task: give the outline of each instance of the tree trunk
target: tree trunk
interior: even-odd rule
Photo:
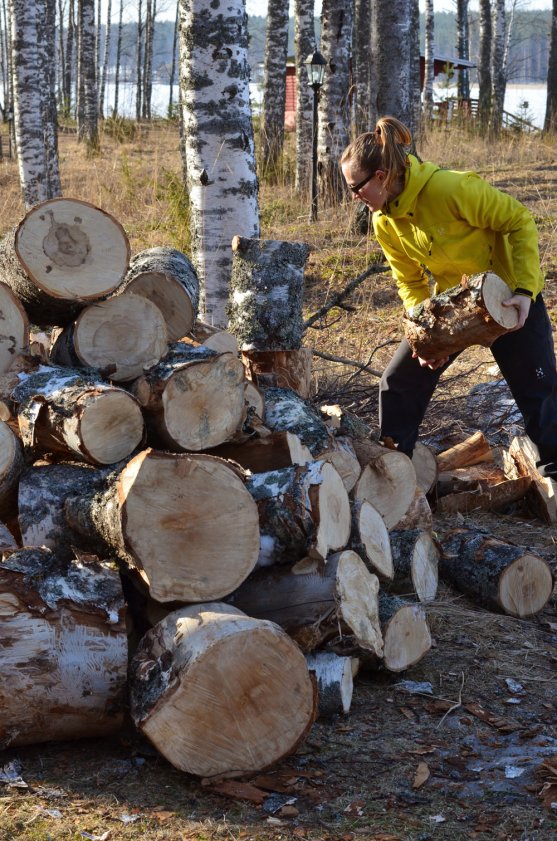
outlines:
[[[99,90],[99,115],[102,120],[104,117],[104,105],[105,101],[107,77],[110,53],[111,33],[112,0],[107,0],[107,5],[106,22],[104,48],[101,75]]]
[[[302,347],[295,350],[269,351],[245,350],[241,355],[247,378],[260,388],[276,388],[289,389],[295,392],[303,399],[309,399],[311,392],[312,362],[312,349]]]
[[[138,15],[137,24],[136,47],[136,101],[135,118],[138,123],[141,118],[141,110],[143,83],[142,79],[143,73],[143,38],[144,34],[143,11],[143,5],[142,0],[138,0]]]
[[[358,441],[353,441],[356,454],[363,468],[361,475],[354,489],[354,499],[361,501],[367,500],[379,511],[388,529],[392,528],[403,517],[414,498],[417,483],[415,471],[411,461],[404,453],[384,447],[371,441]]]
[[[185,142],[184,153],[192,223],[192,255],[201,283],[201,309],[204,319],[216,326],[225,327],[227,322],[226,307],[228,301],[232,256],[230,244],[234,235],[259,238],[258,190],[249,91],[249,67],[247,59],[247,19],[243,0],[229,0],[224,11],[221,5],[207,4],[205,0],[180,0],[180,71]]]
[[[180,770],[206,778],[216,776],[239,776],[265,768],[292,752],[310,728],[315,716],[317,699],[304,657],[287,635],[274,624],[254,619],[227,605],[209,604],[182,608],[170,614],[144,636],[130,667],[132,717],[136,725],[168,760]]]
[[[350,140],[350,113],[349,100],[350,78],[350,61],[352,42],[353,4],[340,0],[323,0],[321,17],[321,51],[328,62],[319,99],[318,166],[319,196],[325,206],[333,206],[339,203],[344,193],[344,186],[339,164],[340,156]]]
[[[461,528],[452,530],[442,540],[443,551],[440,562],[441,574],[460,590],[486,606],[520,618],[531,616],[542,610],[550,598],[553,590],[553,578],[549,565],[544,560],[527,549],[509,542],[499,540],[479,530]]]
[[[88,154],[96,153],[99,148],[97,71],[95,40],[95,7],[94,0],[78,0],[79,51],[78,62],[78,73],[79,83],[82,88],[83,96],[82,110],[78,114],[78,138],[86,143]]]
[[[353,657],[339,656],[332,652],[319,651],[312,654],[306,654],[306,660],[309,671],[314,673],[317,681],[318,693],[318,718],[330,718],[339,713],[349,714],[353,691]]]
[[[350,546],[362,559],[371,571],[377,575],[381,581],[392,581],[394,574],[394,568],[388,530],[380,513],[367,500],[361,501],[355,500],[352,504],[352,529],[350,541]]]
[[[293,564],[307,555],[325,560],[330,553],[342,549],[347,545],[350,534],[350,507],[347,493],[339,475],[331,464],[320,460],[305,465],[252,475],[247,482],[247,486],[258,506],[261,537],[261,542],[258,565]]]
[[[405,531],[390,531],[390,538],[395,574],[393,583],[390,588],[394,591],[409,594],[414,594],[420,602],[426,602],[434,600],[437,592],[438,578],[439,548],[429,532],[416,529]]]
[[[339,654],[356,654],[360,651],[371,652],[380,658],[383,652],[378,613],[378,598],[379,582],[376,576],[369,572],[358,555],[349,549],[329,556],[324,566],[314,562],[298,566],[293,570],[261,570],[247,580],[230,598],[231,603],[250,615],[277,623],[286,630],[306,653],[325,645]]]
[[[255,566],[259,551],[259,528],[257,507],[236,470],[214,457],[196,454],[181,455],[145,450],[129,461],[125,467],[119,468],[107,479],[106,490],[101,494],[87,492],[66,502],[66,514],[70,527],[91,540],[96,540],[101,555],[117,556],[131,567],[141,571],[142,578],[148,583],[151,596],[161,602],[177,600],[184,602],[219,598],[233,591],[249,574]]]
[[[478,115],[480,128],[484,133],[488,128],[491,118],[492,96],[491,58],[492,46],[492,31],[491,0],[479,0],[480,40],[478,62],[478,80],[479,90]]]
[[[172,50],[171,70],[169,76],[169,99],[167,116],[169,120],[174,118],[173,91],[175,83],[176,69],[176,58],[178,38],[179,18],[179,5],[177,2],[176,7],[176,15],[174,24]]]
[[[295,0],[294,5],[295,29],[296,91],[296,164],[295,187],[297,192],[308,193],[311,175],[312,147],[313,91],[309,86],[305,61],[314,50],[316,42],[315,33],[314,8],[314,0]]]
[[[54,364],[78,367],[87,366],[103,370],[115,382],[129,382],[140,376],[144,370],[156,364],[164,355],[168,348],[166,327],[162,313],[155,304],[143,296],[125,293],[84,308],[74,323],[66,327],[58,337],[51,351],[51,358]]]
[[[457,0],[456,9],[457,43],[457,54],[459,59],[469,60],[469,29],[468,6],[469,0]],[[470,94],[469,72],[466,67],[458,71],[458,82],[457,93],[459,98],[463,100],[469,100]]]
[[[460,285],[426,300],[404,318],[405,335],[414,352],[422,358],[438,358],[455,353],[475,344],[490,347],[494,340],[516,326],[517,312],[513,307],[503,308],[502,303],[513,295],[506,283],[493,273],[486,272],[463,279]]]
[[[424,115],[427,121],[431,121],[433,112],[434,57],[435,51],[435,31],[434,8],[433,0],[426,0],[425,5],[425,44],[424,67],[423,99]]]
[[[24,460],[21,445],[17,437],[8,424],[0,420],[0,519],[6,522],[12,519],[17,511],[17,492],[19,480],[24,467]]]
[[[384,643],[383,657],[382,664],[388,670],[396,673],[404,671],[419,662],[431,648],[432,640],[425,613],[421,605],[409,603],[380,591],[379,596],[379,615]]]
[[[144,441],[144,425],[141,410],[135,399],[125,391],[103,383],[100,379],[82,371],[63,368],[45,369],[42,365],[40,371],[26,377],[11,394],[18,407],[18,423],[24,445],[34,452],[59,453],[95,464],[112,464],[127,457]]]
[[[48,191],[48,198],[58,197],[62,195],[58,155],[58,124],[56,94],[56,70],[57,62],[55,32],[56,24],[56,0],[40,0],[38,25],[37,29],[39,52],[43,75],[46,82],[43,93],[42,101],[47,171]]]
[[[0,333],[0,374],[7,372],[18,355],[27,351],[29,346],[29,321],[25,310],[19,300],[10,287],[0,281],[0,315],[2,323],[2,329]],[[0,277],[4,278],[0,262]]]
[[[112,216],[88,203],[74,199],[55,199],[30,210],[15,231],[7,235],[0,243],[0,279],[10,286],[24,305],[33,323],[43,326],[55,324],[64,325],[74,318],[85,302],[96,300],[110,293],[120,284],[129,261],[129,243],[123,228]]]
[[[270,387],[264,390],[265,408],[265,424],[272,432],[289,431],[297,435],[314,456],[328,447],[330,442],[330,433],[319,414],[309,402],[302,399],[297,393],[290,389]]]
[[[231,354],[218,354],[206,348],[192,348],[184,343],[177,342],[170,346],[169,351],[158,364],[152,367],[133,384],[132,391],[144,409],[148,426],[157,443],[164,448],[176,452],[205,450],[219,445],[231,439],[241,428],[245,419],[245,381],[243,367],[239,359]]]
[[[117,294],[124,290],[148,298],[161,310],[166,322],[169,342],[174,342],[189,334],[193,327],[197,314],[199,298],[199,282],[194,268],[188,257],[176,249],[168,247],[154,247],[142,251],[134,255],[130,262],[129,268],[121,286],[117,289]]]
[[[262,175],[270,177],[273,182],[277,181],[278,168],[283,151],[286,89],[286,64],[288,49],[289,7],[283,0],[268,0],[266,26],[266,33],[264,63],[264,85],[260,140],[260,163]]]
[[[553,0],[552,8],[551,27],[549,54],[547,77],[547,96],[545,117],[544,124],[544,131],[554,134],[557,132],[557,0]]]
[[[241,350],[254,350],[267,351],[296,349],[300,347],[304,331],[303,315],[304,269],[309,253],[309,246],[304,243],[251,239],[235,236],[232,242],[233,259],[230,289],[229,330],[237,336]]]
[[[119,85],[122,48],[123,32],[123,10],[124,0],[120,0],[118,25],[115,68],[114,87],[114,99],[112,111],[113,116],[118,116]]]
[[[2,648],[2,681],[0,687],[0,744],[3,748],[49,741],[71,740],[86,737],[116,736],[123,720],[128,653],[123,598],[118,573],[101,563],[60,565],[49,551],[44,549],[23,549],[13,554],[0,565],[0,640]]]
[[[371,75],[374,69],[375,58],[372,51],[371,4],[368,0],[355,0],[354,9],[353,42],[353,87],[355,103],[354,110],[354,123],[356,135],[372,130],[374,126],[373,120],[375,116],[371,101]]]
[[[151,120],[152,78],[153,52],[154,42],[154,33],[156,13],[156,0],[147,0],[146,9],[145,38],[145,48],[143,78],[142,105],[142,117],[147,120]]]
[[[492,135],[496,136],[501,132],[503,115],[506,86],[505,66],[504,61],[506,21],[505,0],[494,0],[493,36],[491,62],[492,94],[492,102],[491,119],[489,128]]]

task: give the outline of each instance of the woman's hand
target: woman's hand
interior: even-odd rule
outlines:
[[[501,303],[505,307],[513,307],[517,310],[518,318],[517,324],[511,331],[519,330],[524,324],[528,316],[531,303],[531,298],[525,295],[512,295],[514,296]]]
[[[435,370],[445,365],[449,360],[448,356],[442,358],[436,359],[426,359],[419,357],[417,353],[413,352],[412,354],[412,358],[418,359],[419,363],[421,367],[427,367],[431,369],[431,370]]]

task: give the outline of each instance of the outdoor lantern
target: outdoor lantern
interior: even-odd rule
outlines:
[[[320,52],[316,49],[305,61],[308,77],[309,84],[314,90],[314,91],[319,89],[323,83],[324,75],[327,62]]]

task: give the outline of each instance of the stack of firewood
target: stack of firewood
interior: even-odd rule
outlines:
[[[433,532],[428,493],[437,486],[437,460],[426,447],[418,447],[413,460],[376,442],[365,424],[337,407],[314,408],[306,399],[308,350],[300,347],[299,323],[276,312],[281,304],[297,311],[306,250],[297,244],[236,242],[231,318],[245,359],[242,365],[235,337],[198,321],[198,282],[188,257],[172,249],[149,249],[130,260],[126,234],[111,217],[86,203],[62,199],[34,208],[0,247],[0,308],[5,326],[0,338],[0,570],[0,746],[114,733],[120,727],[128,691],[134,723],[176,767],[202,776],[235,775],[261,769],[292,751],[311,726],[318,705],[323,714],[349,709],[353,677],[360,664],[378,665],[397,673],[417,662],[432,645],[424,605],[435,598],[441,547]],[[511,553],[507,547],[485,551],[490,583],[499,579],[506,598],[491,601],[519,616],[534,613],[547,601],[542,559]],[[466,553],[454,534],[445,554],[450,560]]]

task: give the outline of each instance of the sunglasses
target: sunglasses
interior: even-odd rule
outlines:
[[[375,177],[376,173],[375,171],[367,176],[363,180],[358,183],[354,185],[348,185],[349,189],[353,194],[357,194],[365,185]]]

